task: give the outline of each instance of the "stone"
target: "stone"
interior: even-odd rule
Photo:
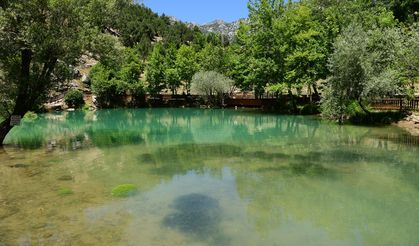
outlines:
[[[62,175],[64,176],[60,176],[58,179],[58,180],[63,181],[72,181],[73,179],[74,178],[70,175]]]
[[[82,83],[86,84],[90,84],[90,77],[88,75],[84,74],[83,73],[81,80]]]
[[[17,163],[19,164],[10,165],[9,167],[14,168],[27,168],[30,166],[26,164]]]

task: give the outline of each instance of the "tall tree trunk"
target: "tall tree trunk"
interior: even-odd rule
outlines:
[[[363,105],[363,104],[361,100],[358,100],[358,103],[363,111],[369,115],[372,113]]]
[[[317,101],[320,97],[319,92],[318,92],[316,84],[312,84],[312,87],[314,91],[314,95],[315,95]]]
[[[295,113],[298,111],[297,108],[296,102],[293,94],[291,90],[292,89],[288,89],[288,94],[292,104],[294,114]]]
[[[5,138],[9,132],[9,131],[14,127],[10,126],[10,117],[0,123],[0,146],[2,146]]]
[[[30,67],[32,59],[32,51],[28,49],[23,49],[21,53],[21,64],[18,89],[18,95],[16,99],[15,106],[12,115],[18,115],[22,117],[26,114],[33,105],[34,102],[31,102],[30,98],[30,93],[42,93],[38,92],[30,91]],[[0,145],[1,147],[6,136],[13,127],[14,126],[10,126],[10,115],[7,119],[0,124]]]

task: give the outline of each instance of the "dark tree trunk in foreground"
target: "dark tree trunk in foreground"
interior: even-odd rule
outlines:
[[[8,133],[12,128],[12,126],[10,126],[10,118],[7,119],[0,123],[0,146],[4,145],[3,144],[3,142],[5,138]]]
[[[36,102],[36,97],[43,91],[37,91],[31,83],[30,78],[30,68],[32,60],[32,51],[28,49],[21,50],[21,63],[19,83],[18,90],[18,95],[16,99],[15,106],[13,110],[12,115],[17,115],[22,117],[33,107]],[[13,128],[10,124],[10,120],[11,118],[10,115],[7,119],[0,123],[0,146],[2,146],[5,138],[9,132]]]

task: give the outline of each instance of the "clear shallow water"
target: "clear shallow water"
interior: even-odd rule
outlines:
[[[244,111],[221,110],[165,109],[141,110],[109,110],[43,115],[14,129],[6,140],[9,145],[0,152],[0,245],[328,245],[419,245],[419,140],[411,137],[399,129],[391,127],[378,128],[339,126],[308,117],[280,116]],[[111,195],[112,188],[121,184],[135,184],[139,191],[129,198],[116,198]]]

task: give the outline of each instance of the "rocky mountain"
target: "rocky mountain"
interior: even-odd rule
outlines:
[[[231,40],[233,39],[238,29],[241,22],[246,20],[245,19],[242,19],[229,23],[222,20],[216,20],[199,26],[202,32],[209,32],[218,33],[222,34],[226,36]]]
[[[240,24],[242,21],[246,21],[246,19],[239,19],[239,20],[232,22],[226,22],[223,20],[215,20],[211,22],[201,25],[194,23],[191,22],[185,23],[189,28],[194,28],[195,26],[199,27],[200,30],[205,33],[211,32],[214,33],[219,33],[224,35],[227,36],[230,41],[233,39],[238,29]],[[179,21],[176,17],[170,16],[169,18],[172,23]]]

